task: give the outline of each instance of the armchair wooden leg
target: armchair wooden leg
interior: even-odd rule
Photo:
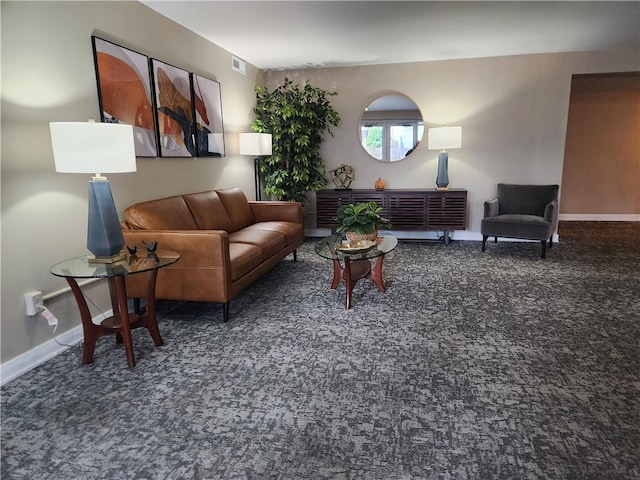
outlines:
[[[549,240],[549,249],[552,249],[553,245],[553,237],[550,237]]]
[[[544,259],[545,259],[546,255],[546,242],[544,239],[542,242],[541,240],[542,248],[542,253],[541,258]]]
[[[494,239],[494,243],[496,243],[497,245],[498,241],[498,236],[495,236]]]
[[[483,234],[482,247],[482,252],[485,252],[486,248],[486,243],[488,236],[484,235]]]
[[[229,306],[230,302],[228,301],[223,303],[223,322],[226,323],[229,321]]]
[[[296,248],[293,252],[293,261],[296,262],[297,262],[297,250]]]

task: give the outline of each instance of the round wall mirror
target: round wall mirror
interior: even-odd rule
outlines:
[[[407,96],[399,94],[382,96],[370,103],[361,116],[359,127],[359,135],[361,144],[365,151],[375,159],[384,162],[394,162],[406,158],[419,144],[424,131],[424,126],[421,113],[416,104]]]

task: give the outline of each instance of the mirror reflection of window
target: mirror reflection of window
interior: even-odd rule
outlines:
[[[366,152],[377,160],[385,162],[395,162],[403,159],[415,149],[419,144],[424,131],[424,126],[421,114],[414,102],[404,95],[388,95],[379,98],[370,104],[362,115],[360,123],[360,135],[361,143]]]
[[[379,160],[383,160],[383,139],[385,126],[377,124],[361,124],[361,134],[362,144],[365,150],[373,157]]]

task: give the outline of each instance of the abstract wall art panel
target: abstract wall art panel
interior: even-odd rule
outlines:
[[[224,133],[222,112],[221,91],[219,82],[192,73],[191,75],[195,113],[195,135],[197,152],[198,156],[202,156],[221,157],[225,155]]]
[[[100,38],[92,35],[92,40],[98,90],[98,98],[102,122],[120,123],[134,126],[135,148],[136,156],[145,157],[154,157],[158,156],[156,126],[154,118],[148,57]]]
[[[155,109],[157,120],[160,155],[164,157],[192,157],[197,155],[195,140],[194,116],[191,95],[190,73],[186,71],[155,59],[151,60],[153,78]]]

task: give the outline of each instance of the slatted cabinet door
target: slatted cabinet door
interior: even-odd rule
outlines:
[[[338,224],[333,220],[339,207],[346,204],[374,201],[383,209],[382,215],[390,220],[392,224],[392,230],[409,231],[444,230],[446,239],[450,230],[465,230],[467,219],[467,191],[463,189],[438,190],[434,189],[417,190],[386,190],[382,191],[361,189],[355,190],[321,190],[316,193],[317,217],[317,228],[337,228]]]
[[[392,229],[409,231],[414,230],[425,230],[427,209],[426,210],[427,198],[426,192],[390,192],[388,196],[389,204],[389,212],[388,217],[392,224]]]
[[[334,221],[338,208],[342,205],[346,205],[351,203],[351,191],[343,191],[323,190],[317,192],[316,199],[316,208],[317,216],[316,218],[317,228],[329,228],[334,229],[340,226]]]
[[[351,197],[351,203],[355,204],[362,203],[367,203],[372,201],[376,202],[377,206],[383,208],[380,215],[385,218],[388,218],[389,214],[388,200],[388,196],[386,193],[378,191],[363,191],[353,190]]]
[[[427,222],[426,226],[428,230],[441,230],[445,231],[466,229],[466,214],[467,192],[445,191],[437,191],[429,194],[427,201]]]

